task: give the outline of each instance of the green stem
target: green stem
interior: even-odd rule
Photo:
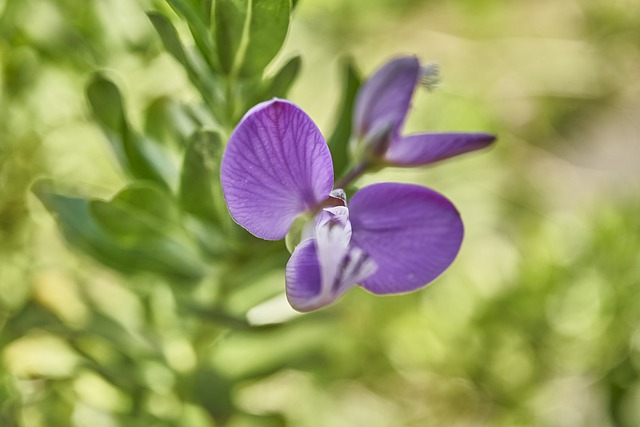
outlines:
[[[344,189],[354,181],[366,173],[370,165],[368,162],[361,162],[353,167],[350,171],[335,184],[334,188],[339,188]]]

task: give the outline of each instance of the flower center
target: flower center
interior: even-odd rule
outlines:
[[[346,194],[343,189],[338,188],[333,190],[330,194],[328,198],[321,204],[321,208],[340,207],[338,206],[345,207],[346,205]]]
[[[431,92],[438,86],[440,77],[439,66],[436,64],[428,64],[425,66],[421,67],[420,73],[419,84],[426,89]]]

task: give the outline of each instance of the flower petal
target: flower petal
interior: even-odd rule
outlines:
[[[305,312],[314,310],[331,304],[351,288],[375,272],[376,266],[367,254],[359,248],[350,245],[351,235],[351,226],[348,220],[348,209],[343,206],[324,209],[316,216],[315,238],[303,241],[295,249],[287,265],[286,274],[286,282],[287,298],[294,309]]]
[[[349,206],[352,226],[352,244],[360,248],[368,254],[379,267],[375,273],[360,283],[366,289],[376,294],[384,294],[408,292],[424,286],[441,274],[452,263],[458,252],[463,238],[463,225],[458,212],[451,202],[435,191],[416,185],[388,183],[380,183],[363,188],[354,195]]]
[[[362,138],[371,133],[390,126],[394,135],[398,132],[407,114],[412,96],[420,77],[420,65],[417,57],[401,57],[390,61],[372,75],[359,91],[356,101],[354,120],[354,127],[357,137]]]
[[[350,244],[352,235],[352,227],[349,219],[349,211],[347,207],[340,206],[325,209],[317,216],[316,235],[316,247],[321,270],[323,292],[340,295],[373,273],[376,269],[375,264],[366,253]]]
[[[294,104],[283,100],[276,99],[256,105],[248,112],[238,125],[231,136],[221,164],[221,181],[226,202],[232,216],[237,223],[256,236],[268,240],[278,240],[285,236],[295,217],[327,198],[333,186],[333,169],[331,155],[325,139],[310,117]]]
[[[316,306],[317,297],[321,294],[322,286],[321,272],[314,238],[303,242],[296,247],[286,266],[286,293],[288,301],[294,309],[304,312],[313,310]]]
[[[493,143],[496,139],[495,135],[483,133],[424,133],[409,135],[395,140],[391,144],[385,156],[386,160],[393,164],[405,166],[416,166],[429,164],[465,153],[487,147]]]

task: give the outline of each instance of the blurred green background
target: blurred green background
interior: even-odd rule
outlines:
[[[37,177],[48,176],[80,194],[109,198],[126,184],[104,137],[90,116],[83,90],[95,70],[102,70],[121,87],[133,123],[142,128],[146,106],[162,97],[188,103],[198,96],[182,70],[163,48],[144,11],[167,8],[157,0],[3,0],[0,11],[0,427],[11,426],[216,426],[452,426],[640,426],[640,2],[636,0],[445,0],[299,0],[284,49],[274,64],[301,53],[303,70],[288,96],[309,113],[327,135],[335,121],[341,83],[339,62],[350,54],[365,76],[397,54],[417,54],[422,61],[440,64],[442,81],[436,92],[417,91],[406,131],[445,130],[491,131],[500,137],[494,149],[423,169],[390,169],[364,178],[363,183],[389,180],[420,183],[446,194],[458,207],[466,224],[466,237],[458,260],[431,287],[408,295],[379,298],[356,288],[332,308],[297,317],[283,300],[284,270],[279,267],[228,296],[231,312],[248,313],[249,325],[182,315],[178,284],[149,275],[126,276],[111,270],[65,244],[51,215],[28,189]],[[205,302],[210,289],[205,282],[198,290]],[[242,267],[224,274],[241,275]]]

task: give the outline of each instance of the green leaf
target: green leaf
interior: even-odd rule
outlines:
[[[343,75],[343,97],[336,116],[336,125],[328,141],[334,163],[334,168],[336,180],[344,174],[349,164],[349,142],[352,130],[353,110],[357,94],[363,79],[350,58],[342,61]]]
[[[246,77],[261,75],[264,69],[276,55],[284,42],[288,30],[291,10],[290,0],[217,0],[215,7],[216,29],[216,37],[220,62],[224,71],[231,74],[237,70],[241,76]]]
[[[216,0],[215,5],[215,18],[216,22],[215,31],[216,40],[218,48],[218,57],[223,71],[229,74],[233,68],[235,58],[240,49],[244,31],[245,22],[247,18],[248,4],[249,0]]]
[[[201,12],[201,16],[205,17],[204,18],[204,22],[209,28],[211,24],[212,8],[212,1],[214,0],[200,0],[199,3]]]
[[[276,73],[271,76],[264,79],[245,79],[238,83],[240,98],[244,100],[243,108],[237,112],[238,118],[240,118],[253,106],[261,102],[275,98],[285,98],[296,78],[301,68],[301,58],[296,56],[283,65]]]
[[[301,68],[301,56],[297,56],[292,58],[284,65],[278,71],[274,76],[266,80],[266,88],[263,97],[260,101],[267,100],[275,97],[284,98],[288,93],[292,85],[295,81]]]
[[[169,186],[175,181],[177,173],[176,168],[171,162],[168,156],[159,146],[135,133],[131,128],[127,120],[124,106],[120,92],[115,84],[100,74],[95,74],[90,81],[86,90],[87,97],[95,118],[111,143],[112,148],[123,170],[136,178],[154,181],[164,186]]]
[[[168,18],[159,12],[152,11],[147,13],[147,15],[160,37],[166,50],[186,68],[190,68],[191,66],[186,55],[184,47],[175,28]]]
[[[211,109],[213,113],[218,113],[216,107],[219,103],[219,89],[215,75],[211,70],[203,69],[202,57],[193,54],[190,56],[181,41],[175,28],[169,19],[160,13],[156,12],[148,12],[148,16],[153,25],[160,37],[165,48],[183,67],[188,77],[192,83],[200,93]]]
[[[57,220],[65,240],[71,245],[105,265],[125,273],[151,272],[177,279],[192,281],[201,278],[204,273],[204,267],[189,241],[177,231],[177,225],[172,222],[176,214],[176,209],[166,205],[167,197],[164,201],[154,199],[163,191],[137,184],[126,189],[109,202],[62,195],[52,190],[49,181],[37,181],[32,190]]]
[[[215,422],[215,425],[226,425],[231,417],[238,411],[234,404],[231,393],[234,385],[230,380],[213,369],[208,367],[202,367],[194,374],[193,390],[190,390],[189,394],[195,396],[198,404],[203,407]]]
[[[193,5],[184,0],[166,0],[172,9],[186,20],[196,45],[212,71],[218,71],[220,67],[216,59],[216,46],[209,30],[208,18],[203,19],[201,9]]]
[[[87,97],[96,120],[104,129],[115,132],[120,133],[128,126],[124,114],[124,108],[121,95],[117,87],[109,80],[99,74],[95,74],[89,82],[86,91]]]
[[[249,76],[261,74],[266,67],[279,51],[285,40],[288,31],[291,11],[291,5],[290,0],[252,0],[250,20],[248,30],[248,44],[244,55],[241,75]]]
[[[128,329],[108,315],[103,313],[96,307],[95,302],[89,301],[89,305],[92,310],[92,315],[86,330],[90,332],[90,336],[74,342],[74,347],[82,352],[83,356],[94,359],[97,354],[104,358],[106,354],[103,346],[108,346],[119,355],[120,363],[112,367],[123,371],[128,364],[131,371],[131,362],[135,362],[135,357],[152,357],[162,351],[155,336],[136,333]],[[119,381],[130,386],[134,385],[133,378],[122,375],[118,377],[108,374],[106,379]],[[90,348],[96,345],[100,346],[94,350]],[[101,374],[107,374],[103,368]]]
[[[159,97],[152,101],[148,106],[146,110],[145,125],[145,134],[157,142],[167,146],[183,150],[187,144],[188,137],[193,134],[198,125],[184,106],[167,97]]]
[[[148,183],[133,183],[114,196],[110,201],[96,200],[90,201],[90,207],[95,218],[108,230],[116,234],[132,234],[136,235],[143,234],[151,236],[158,236],[180,227],[180,212],[174,201],[169,194],[155,186]]]
[[[222,232],[219,226],[195,216],[185,216],[184,220],[184,226],[196,240],[204,256],[215,262],[220,262],[223,258],[228,257],[231,253],[228,235]]]
[[[49,185],[43,181],[39,181],[34,184],[33,191],[45,206],[55,217],[67,242],[103,263],[116,268],[121,267],[129,272],[126,260],[117,250],[117,246],[89,215],[88,200],[79,198],[60,195],[48,190]]]
[[[220,224],[221,215],[227,216],[225,207],[220,205],[223,199],[221,191],[219,175],[220,171],[220,161],[222,150],[222,142],[220,137],[216,132],[201,130],[193,134],[184,156],[180,184],[179,196],[180,204],[185,211],[215,224]]]

